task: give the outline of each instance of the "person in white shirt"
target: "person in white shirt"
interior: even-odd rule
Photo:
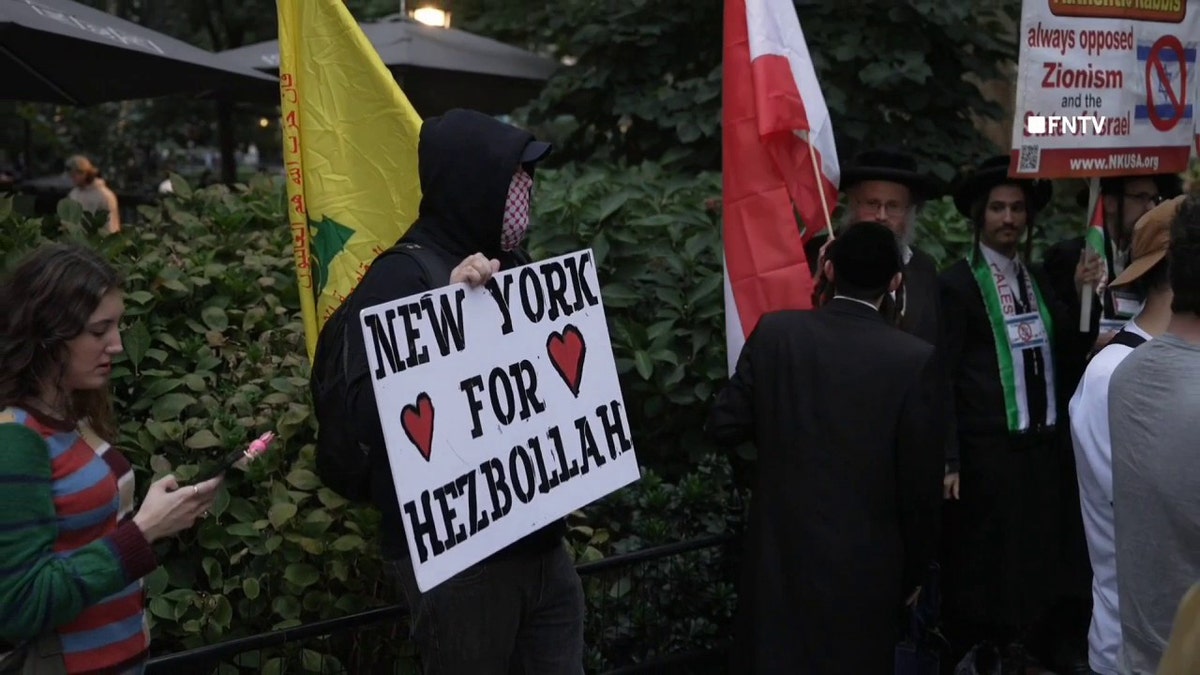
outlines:
[[[115,194],[99,176],[99,171],[88,158],[81,155],[76,155],[69,158],[66,163],[66,168],[75,186],[68,194],[67,198],[77,202],[88,212],[106,211],[108,215],[106,229],[109,234],[119,232],[121,228],[118,200]]]
[[[1099,675],[1117,675],[1121,637],[1115,555],[1111,444],[1108,408],[1109,381],[1114,370],[1137,345],[1161,335],[1170,321],[1172,297],[1166,255],[1170,240],[1170,226],[1182,196],[1154,207],[1139,219],[1132,234],[1132,261],[1111,284],[1113,289],[1128,288],[1146,298],[1142,310],[1103,348],[1091,359],[1069,405],[1069,415],[1083,520],[1093,576],[1092,588],[1093,606],[1088,638],[1089,666]]]

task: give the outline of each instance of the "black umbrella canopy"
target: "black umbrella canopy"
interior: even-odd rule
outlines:
[[[277,79],[231,62],[221,56],[109,14],[69,0],[0,0],[0,99],[78,105],[188,93],[219,93],[230,96],[278,94]]]
[[[360,26],[419,114],[426,117],[439,114],[453,107],[469,108],[492,114],[506,113],[536,97],[557,66],[554,61],[513,46],[459,30],[429,26],[404,18],[395,17],[376,23],[365,23]],[[279,66],[279,41],[268,41],[219,53],[240,65],[277,73]]]

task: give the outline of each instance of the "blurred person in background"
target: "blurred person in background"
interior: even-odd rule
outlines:
[[[103,211],[108,215],[106,231],[111,234],[119,232],[121,228],[118,199],[114,193],[99,176],[99,171],[86,156],[76,155],[69,158],[66,163],[66,168],[74,185],[67,198],[79,203],[85,211],[92,213]]]

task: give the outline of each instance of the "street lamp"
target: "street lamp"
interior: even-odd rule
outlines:
[[[449,28],[451,15],[446,11],[431,5],[425,5],[413,10],[411,15],[414,20],[425,25],[437,27]]]

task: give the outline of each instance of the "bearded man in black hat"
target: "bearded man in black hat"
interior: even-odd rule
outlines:
[[[988,159],[961,178],[954,195],[955,206],[974,226],[975,243],[968,258],[955,263],[940,276],[944,338],[940,347],[949,372],[952,415],[949,443],[956,446],[961,482],[960,501],[947,504],[944,554],[946,627],[958,655],[985,641],[1019,666],[1032,662],[1024,646],[1035,638],[1034,627],[1056,600],[1062,509],[1071,507],[1060,495],[1065,473],[1065,407],[1057,387],[1057,363],[1088,347],[1078,330],[1071,330],[1067,312],[1044,273],[1022,261],[1022,240],[1027,259],[1037,214],[1051,199],[1050,182],[1010,178],[1008,155]],[[1076,266],[1075,292],[1083,285],[1086,265]]]
[[[916,219],[919,208],[925,201],[938,198],[945,190],[936,180],[919,172],[914,157],[895,149],[875,149],[862,152],[841,172],[840,187],[848,199],[841,219],[843,226],[862,221],[878,222],[888,227],[900,243],[904,266],[902,286],[893,294],[892,305],[901,329],[932,344],[937,344],[939,328],[937,280],[937,269],[932,257],[912,246],[916,231]],[[827,242],[827,236],[823,234],[815,237],[805,246],[812,273],[816,274],[821,247]]]
[[[1152,175],[1107,177],[1100,180],[1100,189],[1104,212],[1106,237],[1105,260],[1103,266],[1104,278],[1110,281],[1120,275],[1128,264],[1134,227],[1138,220],[1157,205],[1182,193],[1182,179],[1173,173]],[[1043,266],[1058,294],[1069,305],[1078,326],[1081,296],[1072,292],[1074,284],[1074,268],[1087,249],[1083,235],[1057,243],[1048,249],[1044,256]],[[1115,289],[1103,288],[1093,301],[1092,322],[1090,332],[1093,336],[1116,331],[1140,311],[1144,299],[1132,288]],[[1086,189],[1078,193],[1077,202],[1083,208],[1087,207],[1088,193]],[[1067,384],[1072,389],[1082,375],[1081,369]]]

